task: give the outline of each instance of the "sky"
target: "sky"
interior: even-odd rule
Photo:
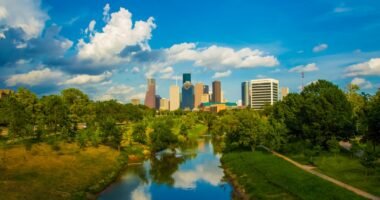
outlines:
[[[282,1],[274,0],[261,1],[257,0],[194,0],[190,1],[172,0],[67,0],[63,1],[51,0],[0,0],[0,88],[9,88],[15,90],[19,87],[26,87],[41,96],[58,93],[63,89],[72,87],[79,88],[95,100],[117,99],[121,102],[129,102],[131,98],[144,99],[146,88],[146,78],[156,78],[157,93],[167,98],[170,85],[181,84],[181,73],[192,73],[192,83],[200,82],[210,85],[213,80],[220,80],[225,98],[229,101],[241,100],[241,82],[254,79],[265,78],[279,79],[280,87],[289,87],[291,92],[299,92],[302,84],[301,73],[304,72],[304,85],[309,84],[319,79],[326,79],[344,89],[347,84],[352,83],[359,85],[362,92],[375,93],[380,86],[380,0],[315,0],[311,1],[299,0]]]

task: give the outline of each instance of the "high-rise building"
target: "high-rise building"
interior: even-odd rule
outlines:
[[[261,109],[267,104],[274,105],[272,104],[278,101],[278,95],[279,81],[274,79],[259,79],[257,80],[251,80],[251,108],[257,109]]]
[[[154,108],[156,108],[156,100],[155,102],[156,94],[156,88],[155,79],[148,79],[147,82],[147,90],[145,98],[145,102],[144,102],[146,106],[153,109]]]
[[[173,86],[170,86],[169,96],[170,104],[169,109],[170,107],[170,111],[173,111],[179,109],[180,103],[180,93],[179,86],[175,85],[171,85]]]
[[[289,93],[289,88],[287,87],[282,87],[281,90],[281,100],[283,100]]]
[[[131,99],[131,104],[135,105],[139,105],[140,103],[140,99]]]
[[[209,86],[208,85],[204,85],[203,88],[203,94],[209,94]]]
[[[156,95],[155,98],[155,109],[159,110],[160,109],[161,97],[160,95]]]
[[[217,103],[221,103],[222,101],[221,86],[221,82],[219,81],[215,81],[213,82],[212,83],[212,102]]]
[[[191,84],[191,74],[189,73],[184,73],[183,76],[183,84],[187,82],[190,82]]]
[[[208,94],[202,94],[201,101],[201,103],[208,103],[210,100],[209,96],[210,98],[210,95]]]
[[[248,81],[246,81],[241,83],[241,93],[242,91],[241,95],[243,96],[241,96],[242,100],[242,106],[249,106],[250,104],[250,82]]]
[[[194,87],[191,82],[191,74],[187,73],[183,74],[183,80],[182,95],[182,99],[181,108],[184,109],[188,109],[192,110],[194,107]]]
[[[204,90],[203,83],[197,83],[195,84],[194,97],[194,107],[197,108],[199,107],[202,101],[202,97]]]
[[[164,98],[161,98],[160,101],[160,106],[159,110],[169,110],[169,104],[170,104],[168,99]]]

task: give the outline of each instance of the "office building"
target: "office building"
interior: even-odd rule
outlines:
[[[155,109],[158,110],[160,109],[161,97],[160,95],[156,95],[155,98]]]
[[[170,86],[169,96],[170,106],[169,105],[170,111],[173,111],[179,109],[180,103],[180,91],[179,86],[175,85],[171,85],[173,86]]]
[[[202,96],[204,91],[204,87],[203,83],[197,83],[195,84],[194,95],[194,107],[197,108],[199,107],[202,101]]]
[[[164,110],[162,111],[169,110],[169,104],[170,104],[168,99],[164,98],[161,98],[160,101],[160,106],[159,110]]]
[[[282,87],[281,90],[281,100],[283,100],[289,93],[289,88],[287,87]]]
[[[148,79],[147,82],[147,90],[145,98],[145,102],[144,102],[146,106],[153,109],[154,108],[156,108],[156,100],[155,102],[156,94],[156,86],[155,79]]]
[[[274,79],[259,79],[257,80],[251,80],[251,108],[256,109],[261,109],[267,104],[274,105],[272,104],[278,101],[278,95],[279,81]]]
[[[234,109],[238,108],[236,103],[231,102],[221,103],[217,103],[209,102],[207,103],[202,103],[200,107],[200,110],[205,111],[213,112],[217,113],[223,110],[227,110]]]
[[[202,94],[201,101],[201,103],[208,103],[210,100],[209,96],[210,98],[210,95],[208,94]]]
[[[139,105],[140,103],[140,99],[131,99],[131,104],[135,105]]]
[[[203,88],[203,94],[209,94],[209,86],[208,85],[204,85]]]
[[[219,81],[214,81],[212,84],[212,102],[217,103],[221,103],[222,101],[221,86],[221,82]]]
[[[194,87],[191,82],[191,74],[187,73],[183,74],[183,80],[182,95],[182,99],[181,108],[184,109],[188,109],[192,110],[194,107]]]
[[[250,106],[250,82],[248,81],[246,81],[241,83],[241,94],[242,106]]]

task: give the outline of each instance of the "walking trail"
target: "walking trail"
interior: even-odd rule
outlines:
[[[357,188],[330,177],[326,175],[321,173],[314,170],[313,171],[314,167],[305,165],[303,165],[281,154],[274,151],[271,151],[274,155],[287,161],[291,163],[297,167],[305,171],[315,175],[323,179],[333,183],[337,185],[355,193],[365,198],[375,200],[380,200],[380,197],[374,195]]]

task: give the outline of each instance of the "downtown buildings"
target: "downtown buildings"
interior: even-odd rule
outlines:
[[[249,88],[250,95],[249,93],[250,101],[250,107],[257,110],[263,109],[264,106],[268,104],[271,105],[278,101],[279,83],[279,81],[274,79],[259,79],[255,80],[251,80],[249,83],[250,90]]]
[[[175,85],[171,85],[173,86],[170,86],[169,97],[169,110],[172,111],[178,110],[180,107],[180,90],[179,86]]]
[[[156,108],[156,84],[155,79],[148,79],[147,82],[147,90],[145,98],[145,106],[146,106],[153,109]]]

